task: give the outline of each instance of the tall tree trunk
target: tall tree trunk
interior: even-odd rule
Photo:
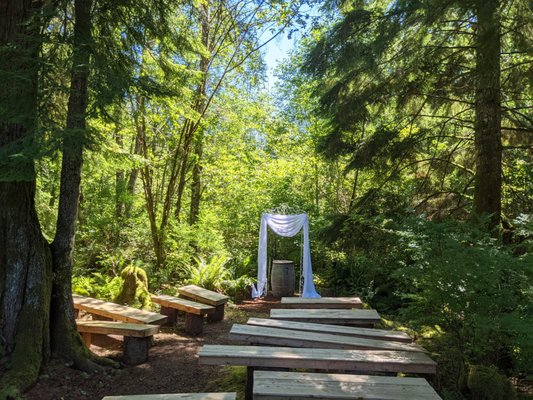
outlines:
[[[199,127],[195,141],[194,154],[194,163],[192,168],[191,198],[189,220],[189,224],[193,225],[197,222],[200,210],[201,192],[201,178],[202,170],[201,161],[203,153],[203,128]],[[204,75],[202,80],[197,89],[197,111],[202,115],[206,106],[206,93],[210,59],[209,57],[202,56],[200,63],[200,70]],[[210,54],[212,50],[210,36],[210,6],[209,1],[205,1],[202,5],[201,13],[202,35],[202,43]]]
[[[35,382],[42,365],[49,358],[49,313],[52,272],[50,250],[42,234],[35,208],[35,194],[36,186],[34,166],[31,154],[35,134],[37,110],[37,85],[41,2],[30,0],[10,0],[2,2],[0,13],[0,70],[7,81],[1,83],[0,98],[0,150],[3,154],[0,163],[0,337],[0,370],[4,371],[0,379],[0,398],[10,398],[25,390]],[[24,157],[14,157],[23,153]]]
[[[476,5],[477,21],[476,44],[476,68],[477,80],[476,84],[475,123],[475,139],[476,161],[474,200],[474,213],[479,214],[492,214],[491,223],[493,227],[499,223],[501,214],[502,177],[501,108],[500,63],[501,40],[499,0],[477,0]]]
[[[94,369],[95,365],[90,361],[91,355],[84,345],[76,327],[72,296],[72,257],[79,200],[83,157],[83,149],[86,138],[86,111],[88,99],[87,91],[89,71],[89,61],[91,50],[91,14],[92,0],[75,0],[74,7],[75,16],[70,94],[68,104],[66,129],[62,144],[63,150],[58,213],[55,237],[51,245],[54,276],[52,290],[51,313],[51,335],[53,352],[74,362],[76,367],[86,370]]]

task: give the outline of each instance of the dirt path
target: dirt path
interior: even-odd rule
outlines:
[[[194,392],[226,390],[216,382],[224,380],[223,368],[216,366],[202,366],[198,364],[196,355],[198,348],[204,344],[228,344],[227,335],[233,323],[245,323],[249,316],[267,317],[270,309],[279,307],[279,302],[274,298],[253,302],[245,302],[237,306],[228,306],[224,321],[205,325],[204,333],[198,337],[187,336],[183,332],[179,324],[175,330],[165,328],[155,336],[155,346],[150,349],[150,359],[147,363],[132,367],[128,367],[103,375],[93,375],[74,370],[57,360],[52,362],[48,369],[44,371],[38,383],[24,396],[29,400],[100,400],[107,395]],[[118,356],[121,352],[105,350],[94,346],[90,348],[98,354],[113,358]],[[244,387],[238,387],[242,391]]]

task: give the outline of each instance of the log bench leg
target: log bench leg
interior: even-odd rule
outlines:
[[[197,335],[202,333],[203,331],[204,318],[203,315],[198,315],[189,313],[185,313],[185,326],[184,330],[188,333],[192,335]]]
[[[225,303],[221,305],[215,306],[215,310],[214,313],[208,314],[207,317],[207,321],[210,322],[215,322],[222,321],[224,318],[224,311]]]
[[[177,323],[178,317],[178,310],[176,309],[163,306],[161,306],[160,309],[160,313],[167,316],[167,320],[165,324],[167,326],[173,326]]]
[[[91,333],[86,332],[82,332],[81,334],[82,338],[84,341],[87,348],[90,348],[92,342],[92,338]]]
[[[132,365],[136,365],[141,364],[148,361],[148,353],[150,345],[152,339],[152,335],[148,337],[141,338],[133,337],[124,337],[123,354],[123,360],[125,364]]]
[[[247,366],[247,374],[245,390],[245,394],[244,399],[247,400],[253,400],[253,396],[254,376],[255,367],[251,366]]]

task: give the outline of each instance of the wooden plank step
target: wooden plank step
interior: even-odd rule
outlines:
[[[135,308],[79,295],[73,294],[74,308],[78,310],[82,310],[89,313],[120,321],[136,323],[153,324],[162,324],[166,321],[167,317],[157,313],[141,310]]]
[[[360,310],[352,309],[348,310],[326,309],[272,309],[270,315],[271,318],[292,321],[298,321],[314,323],[324,323],[344,325],[360,325],[367,326],[380,322],[380,317],[376,310],[371,309]]]
[[[159,325],[139,324],[128,323],[112,321],[85,321],[77,320],[76,322],[78,331],[80,332],[96,334],[103,334],[108,335],[108,334],[132,337],[149,337],[159,332],[160,327]]]
[[[281,304],[287,308],[298,308],[302,309],[306,308],[323,309],[341,309],[362,308],[362,302],[360,298],[356,297],[330,297],[312,298],[290,297],[281,297]]]
[[[151,295],[151,300],[155,303],[162,305],[162,306],[179,310],[189,313],[199,315],[203,315],[215,312],[215,307],[201,303],[188,300],[167,295]]]
[[[231,393],[227,392],[225,393],[186,393],[164,394],[157,394],[135,395],[111,396],[106,396],[101,400],[236,400],[236,393],[234,392]]]
[[[211,365],[237,365],[254,367],[319,369],[326,370],[337,370],[375,372],[382,372],[426,374],[436,374],[436,363],[426,354],[422,352],[414,352],[379,350],[351,350],[329,349],[254,346],[210,345],[204,345],[198,352],[200,364]]]
[[[248,318],[247,325],[253,325],[294,330],[333,334],[338,335],[359,337],[380,340],[386,340],[411,343],[412,339],[407,333],[399,331],[392,331],[380,329],[342,326],[338,325],[322,324],[301,322],[269,319],[265,318],[252,318]]]
[[[400,342],[379,340],[349,336],[334,335],[330,334],[265,327],[248,325],[234,324],[231,329],[229,336],[230,340],[242,341],[252,344],[295,347],[322,348],[349,349],[374,350],[391,350],[404,351],[427,352],[423,347],[413,343],[408,344]]]
[[[216,292],[199,287],[195,285],[190,285],[178,288],[179,295],[204,303],[215,306],[221,305],[227,303],[229,299],[229,297]]]
[[[404,378],[381,376],[312,373],[265,371],[254,371],[253,400],[284,400],[289,399],[293,400],[306,399],[337,400],[347,399],[384,400],[437,400],[441,399],[424,378]]]

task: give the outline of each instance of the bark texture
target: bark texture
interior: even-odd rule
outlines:
[[[476,163],[474,201],[474,213],[479,214],[491,214],[491,223],[494,227],[500,222],[501,212],[502,176],[501,166],[502,160],[501,125],[501,91],[500,76],[501,28],[499,0],[477,0],[476,5],[477,22],[476,41],[476,73],[475,134]]]
[[[53,278],[51,309],[51,327],[52,351],[56,354],[72,361],[76,367],[86,370],[92,370],[97,368],[90,360],[92,356],[83,343],[81,336],[77,333],[72,297],[72,258],[79,201],[84,144],[86,140],[86,112],[88,97],[87,93],[91,47],[91,12],[92,0],[76,0],[74,5],[75,9],[72,68],[66,127],[63,139],[63,153],[60,183],[60,191],[55,239],[51,245],[53,261]]]
[[[0,398],[15,398],[34,383],[42,365],[49,356],[49,306],[51,286],[51,258],[48,245],[42,235],[34,204],[35,188],[35,176],[32,157],[37,111],[37,82],[39,42],[39,15],[42,5],[40,1],[24,0],[9,0],[0,3],[0,71],[10,84],[3,83],[0,92],[0,230],[0,361]]]

